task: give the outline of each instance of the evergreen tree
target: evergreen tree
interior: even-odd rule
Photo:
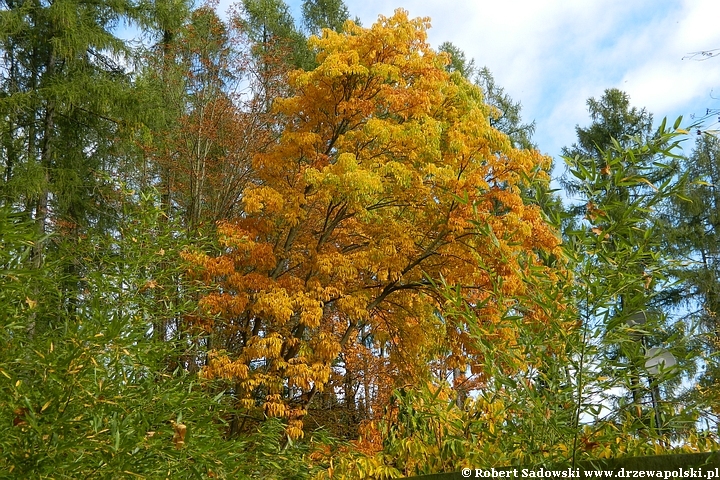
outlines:
[[[8,68],[3,70],[0,117],[3,142],[0,157],[4,169],[3,202],[23,210],[36,221],[40,232],[52,230],[59,220],[72,225],[83,223],[99,213],[95,206],[98,170],[109,169],[107,162],[113,139],[128,119],[126,113],[131,107],[129,78],[121,64],[129,53],[127,45],[112,32],[120,23],[132,21],[133,4],[129,2],[88,4],[70,0],[49,3],[28,1],[15,2],[7,0],[0,11],[0,51]]]
[[[587,100],[588,111],[592,122],[590,126],[586,127],[575,126],[578,142],[569,147],[563,148],[562,152],[564,156],[579,156],[587,158],[600,158],[602,153],[614,145],[613,139],[623,146],[642,144],[643,140],[649,138],[651,134],[653,118],[651,114],[644,108],[631,107],[629,96],[624,92],[615,88],[605,89],[601,99],[591,98]]]
[[[666,215],[665,239],[669,250],[683,261],[682,266],[674,270],[673,274],[679,281],[678,285],[666,293],[666,303],[682,308],[690,321],[699,325],[701,334],[699,347],[704,351],[705,371],[701,378],[699,391],[707,404],[717,412],[719,398],[717,394],[720,377],[720,366],[717,361],[717,353],[720,349],[720,279],[720,194],[718,190],[720,183],[720,139],[711,135],[703,135],[697,139],[694,149],[689,157],[682,160],[682,169],[690,180],[684,186],[681,197],[671,199]]]
[[[449,62],[445,69],[451,73],[456,72],[466,79],[471,80],[476,72],[475,61],[472,59],[468,60],[464,52],[451,42],[445,42],[440,45],[438,50],[443,53],[447,54],[449,57]]]
[[[138,109],[132,94],[133,89],[130,75],[125,66],[132,58],[132,49],[114,33],[121,24],[140,24],[148,18],[132,0],[88,3],[75,0],[44,1],[24,0],[4,0],[0,5],[0,54],[5,68],[0,75],[0,166],[4,175],[0,187],[0,203],[33,221],[40,241],[35,242],[30,260],[36,269],[66,246],[72,250],[89,228],[111,228],[116,216],[112,201],[116,186],[111,179],[117,172],[121,152],[117,150],[118,142],[136,124]],[[70,312],[77,311],[82,296],[84,271],[72,256],[59,257],[64,274],[60,278],[64,308]],[[53,234],[51,243],[45,234]],[[38,323],[38,330],[46,327]]]
[[[670,212],[671,220],[672,245],[688,264],[682,273],[686,286],[681,300],[694,302],[701,310],[694,312],[701,316],[707,329],[720,336],[717,323],[714,318],[720,311],[720,247],[720,193],[717,188],[720,183],[720,138],[708,135],[703,135],[697,139],[694,150],[689,157],[682,160],[682,169],[692,181],[686,184],[681,197],[673,199]]]
[[[256,56],[265,62],[274,62],[277,56],[285,63],[293,67],[308,69],[314,67],[314,59],[307,45],[305,37],[296,26],[287,4],[282,0],[242,0],[240,20],[251,40],[255,45],[254,49]]]
[[[535,149],[538,147],[531,141],[535,130],[535,121],[529,123],[523,123],[521,112],[522,108],[521,103],[514,100],[506,93],[504,88],[498,85],[489,69],[485,67],[477,69],[474,59],[468,59],[463,51],[450,42],[444,42],[438,50],[450,56],[450,62],[446,68],[450,72],[455,72],[472,81],[482,89],[487,104],[493,108],[489,116],[489,121],[492,127],[508,135],[514,147],[524,149]]]
[[[486,66],[479,70],[475,79],[475,83],[480,86],[485,94],[487,103],[497,110],[490,118],[490,122],[492,126],[506,134],[510,139],[516,148],[531,149],[537,148],[536,144],[532,141],[532,137],[535,131],[535,123],[534,119],[531,123],[523,123],[521,115],[522,106],[520,102],[516,102],[505,92],[504,88],[497,85],[493,76]]]
[[[322,29],[329,29],[338,32],[342,31],[344,23],[351,17],[346,5],[342,0],[304,0],[302,6],[303,25],[310,34],[320,36]],[[355,24],[359,24],[356,18]]]
[[[622,148],[626,148],[636,145],[641,145],[652,137],[653,116],[643,108],[631,107],[629,96],[618,89],[612,88],[606,90],[600,99],[592,98],[588,99],[587,104],[591,120],[591,124],[587,127],[576,126],[577,143],[569,147],[563,147],[562,156],[572,158],[578,158],[584,168],[595,168],[609,174],[604,163],[604,152],[610,150],[615,146],[615,141]],[[581,187],[572,177],[565,176],[561,182],[570,195],[577,193]],[[652,159],[647,157],[636,162],[636,168],[652,168]],[[622,189],[624,196],[628,189]]]
[[[644,355],[649,348],[667,345],[671,338],[679,341],[675,351],[687,372],[693,372],[693,360],[686,361],[688,344],[684,339],[685,324],[668,322],[669,314],[663,300],[674,258],[662,246],[661,208],[664,202],[676,194],[683,182],[678,177],[677,154],[673,153],[678,143],[677,132],[680,120],[668,132],[664,120],[656,132],[652,130],[652,115],[642,109],[631,107],[627,94],[617,89],[608,89],[600,99],[589,98],[588,107],[592,122],[588,127],[576,127],[578,142],[562,149],[569,173],[561,181],[569,196],[578,203],[569,208],[575,220],[565,230],[569,242],[584,243],[576,237],[589,234],[597,236],[597,246],[579,254],[579,265],[589,261],[596,262],[593,268],[602,270],[603,286],[592,293],[577,298],[579,307],[586,315],[586,328],[593,330],[602,338],[604,363],[609,371],[622,368],[630,372],[625,387],[631,398],[629,402],[622,398],[618,400],[618,414],[623,415],[636,409],[635,416],[638,420],[643,414],[640,408],[645,397],[652,396],[654,402],[659,401],[660,391],[657,383],[649,390],[644,385]],[[642,313],[647,322],[641,326],[628,319]],[[664,385],[666,395],[670,397],[677,382]],[[588,278],[586,283],[594,283],[594,279]],[[649,419],[654,424],[661,422]]]
[[[570,161],[575,169],[589,172],[598,171],[601,175],[597,177],[601,181],[594,187],[602,191],[603,201],[617,201],[624,203],[637,201],[652,192],[654,186],[670,180],[677,172],[677,157],[659,159],[656,154],[642,153],[651,149],[638,149],[638,154],[620,159],[622,170],[647,179],[646,183],[634,184],[619,182],[606,183],[604,179],[616,175],[604,153],[652,144],[661,137],[660,130],[652,132],[653,116],[643,108],[631,107],[628,95],[620,90],[612,88],[606,90],[600,99],[591,98],[586,102],[592,123],[586,127],[576,126],[577,142],[569,147],[563,147],[562,156]],[[570,198],[582,192],[586,186],[570,171],[559,180]],[[569,208],[578,219],[587,214],[588,203],[582,200]],[[659,168],[654,162],[661,159],[660,165],[669,160],[668,168]]]

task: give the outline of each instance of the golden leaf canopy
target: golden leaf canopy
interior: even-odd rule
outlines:
[[[496,324],[520,300],[529,323],[538,327],[549,320],[545,309],[532,302],[533,292],[556,277],[542,260],[543,254],[558,253],[559,238],[543,219],[539,208],[522,199],[521,186],[546,180],[550,160],[535,151],[514,149],[506,136],[489,125],[490,108],[484,103],[481,90],[461,77],[446,73],[447,57],[432,50],[426,42],[427,19],[410,19],[402,9],[365,29],[349,21],[342,34],[327,30],[309,41],[317,56],[318,67],[311,71],[294,71],[288,78],[294,95],[274,101],[274,112],[279,121],[277,141],[253,160],[254,179],[243,193],[244,214],[219,224],[223,253],[215,257],[201,257],[206,281],[217,289],[201,301],[213,323],[218,349],[204,372],[209,377],[232,378],[244,406],[263,405],[266,414],[289,417],[298,436],[298,424],[312,398],[333,383],[333,371],[363,370],[379,396],[396,382],[424,376],[439,352],[450,352],[456,366],[482,364],[467,329],[442,315],[443,301],[435,284],[460,286],[486,326]],[[517,332],[496,328],[493,334],[510,348]]]

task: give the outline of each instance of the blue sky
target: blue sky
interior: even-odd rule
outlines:
[[[717,25],[720,4],[715,0],[501,0],[344,0],[353,16],[358,16],[366,27],[375,22],[379,14],[391,15],[396,8],[404,8],[413,16],[429,16],[433,23],[428,37],[435,48],[445,41],[451,41],[481,66],[488,66],[498,82],[517,101],[523,103],[523,116],[526,121],[535,119],[537,127],[534,139],[543,153],[558,158],[561,148],[575,141],[575,126],[589,124],[586,101],[589,97],[600,97],[606,88],[617,87],[629,93],[632,105],[647,108],[658,121],[666,116],[672,121],[681,114],[689,124],[691,115],[702,117],[708,108],[720,108],[720,57],[699,61],[682,58],[693,52],[720,48],[720,29]],[[294,13],[299,14],[300,0],[288,1]],[[707,128],[717,128],[718,117],[714,115],[715,122],[707,122]],[[685,148],[690,149],[693,142],[688,142]]]

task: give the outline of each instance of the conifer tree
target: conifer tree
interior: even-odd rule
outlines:
[[[578,142],[562,150],[569,174],[560,181],[575,204],[569,208],[575,219],[565,229],[570,251],[589,244],[589,248],[571,254],[578,258],[579,277],[583,277],[581,270],[596,272],[586,276],[578,289],[578,307],[585,317],[585,328],[602,338],[601,363],[608,374],[614,369],[625,369],[629,374],[623,377],[625,397],[615,399],[618,418],[631,418],[640,425],[660,427],[660,417],[656,418],[642,407],[645,398],[652,397],[654,403],[660,402],[660,383],[650,381],[645,368],[645,356],[651,347],[666,347],[669,339],[677,339],[675,353],[686,372],[692,373],[695,364],[684,340],[685,324],[672,321],[663,299],[675,260],[663,245],[663,228],[661,217],[664,203],[677,194],[683,182],[678,175],[677,153],[680,119],[668,130],[664,120],[656,131],[652,129],[652,116],[646,110],[631,107],[628,94],[616,89],[607,89],[600,99],[590,98],[587,103],[592,123],[587,127],[576,127]],[[678,383],[676,378],[663,384],[665,396],[669,399]],[[580,238],[589,234],[594,240]]]
[[[0,53],[4,66],[0,90],[0,163],[4,179],[0,187],[0,203],[22,213],[35,224],[39,240],[33,248],[31,261],[37,269],[45,262],[50,252],[78,242],[88,228],[110,228],[116,212],[111,201],[116,186],[110,179],[117,171],[121,154],[117,149],[119,139],[130,130],[138,118],[131,79],[125,67],[132,59],[131,47],[117,36],[115,28],[128,24],[136,25],[147,19],[133,1],[87,3],[74,0],[62,0],[51,2],[28,0],[17,1],[7,0],[0,5]],[[78,307],[83,275],[72,255],[60,258],[65,273],[62,277],[63,306],[71,311]],[[54,234],[50,243],[46,234]]]
[[[310,68],[314,65],[314,61],[306,43],[306,39],[297,27],[287,4],[282,0],[242,0],[240,18],[243,25],[254,45],[255,54],[261,59],[268,62],[275,61],[275,57],[296,68]]]
[[[664,299],[671,306],[676,306],[684,310],[690,323],[699,325],[699,345],[704,353],[704,370],[697,391],[716,417],[719,411],[720,399],[717,394],[720,377],[720,368],[717,361],[717,353],[720,348],[720,281],[720,194],[718,190],[720,183],[720,139],[711,135],[703,135],[697,139],[692,153],[681,161],[681,168],[688,178],[679,197],[670,199],[664,218],[666,222],[665,239],[667,248],[683,261],[680,268],[674,269],[673,274],[679,281],[678,285],[667,292]]]
[[[105,165],[112,138],[127,119],[119,113],[128,108],[129,79],[120,62],[129,52],[127,46],[111,31],[118,25],[132,20],[133,4],[89,4],[68,0],[49,4],[41,2],[6,2],[0,13],[0,48],[8,68],[4,71],[1,119],[3,133],[4,201],[24,211],[37,222],[40,231],[52,229],[51,223],[56,219],[79,224],[95,213],[91,204],[92,190],[98,183],[92,179],[99,169]]]
[[[342,0],[303,0],[302,9],[303,24],[309,33],[315,35],[321,35],[322,29],[328,29],[339,32],[343,29],[344,22],[351,18],[346,5]],[[354,23],[358,24],[357,19]]]

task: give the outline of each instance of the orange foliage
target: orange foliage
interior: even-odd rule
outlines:
[[[206,6],[195,10],[189,23],[172,42],[165,44],[157,79],[164,86],[166,123],[160,132],[146,147],[147,152],[161,168],[163,187],[168,203],[180,209],[186,222],[191,228],[208,221],[212,222],[238,214],[242,192],[253,178],[252,156],[263,149],[272,141],[274,116],[266,108],[266,97],[279,94],[277,83],[267,78],[284,77],[288,70],[268,55],[259,66],[251,53],[250,41],[240,28],[238,18],[224,23],[211,8]]]
[[[449,369],[483,364],[467,327],[442,316],[443,301],[434,283],[461,286],[470,307],[477,309],[481,332],[512,348],[517,331],[502,326],[503,315],[514,308],[538,329],[551,320],[545,310],[532,302],[535,276],[554,282],[552,271],[540,260],[543,253],[557,253],[559,239],[542,218],[539,208],[523,201],[519,192],[525,178],[542,181],[550,161],[535,151],[513,149],[507,137],[489,126],[490,108],[483,103],[481,91],[458,76],[445,73],[446,57],[433,51],[426,42],[427,19],[411,19],[401,10],[366,29],[348,22],[343,34],[328,31],[310,41],[319,65],[314,71],[293,71],[288,80],[295,95],[275,100],[275,113],[283,120],[279,140],[253,158],[255,181],[242,192],[243,214],[218,226],[223,253],[214,258],[196,254],[193,259],[204,268],[204,280],[217,288],[201,302],[213,324],[216,350],[205,370],[206,377],[230,380],[242,406],[291,419],[290,436],[301,435],[300,422],[315,395],[324,391],[339,402],[361,402],[367,416],[395,385],[428,377],[431,364],[440,357]]]

